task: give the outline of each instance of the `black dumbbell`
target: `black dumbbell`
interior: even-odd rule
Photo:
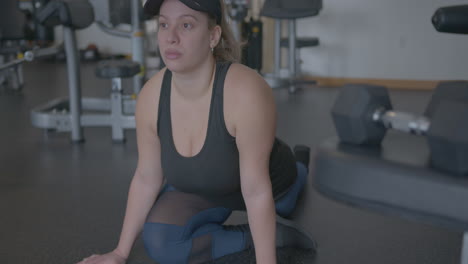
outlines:
[[[443,170],[459,174],[468,174],[468,103],[449,100],[443,100],[453,95],[449,92],[445,95],[443,89],[436,89],[430,105],[433,109],[430,115],[425,116],[393,111],[388,92],[384,86],[362,85],[346,85],[341,90],[332,110],[332,116],[339,138],[343,142],[362,145],[367,144],[371,145],[380,144],[389,128],[418,135],[427,135],[433,165]],[[468,85],[466,85],[465,93],[468,94]],[[444,87],[445,83],[439,87]]]
[[[430,101],[424,113],[426,117],[432,118],[432,117],[440,102],[449,100],[452,101],[464,102],[468,102],[468,81],[447,81],[443,82],[440,82],[434,91]]]

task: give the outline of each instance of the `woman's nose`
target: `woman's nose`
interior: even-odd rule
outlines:
[[[179,38],[175,27],[169,27],[167,30],[167,34],[166,39],[167,37],[167,42],[171,44],[177,43]]]

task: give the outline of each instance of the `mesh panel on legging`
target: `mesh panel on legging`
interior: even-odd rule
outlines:
[[[146,227],[144,232],[145,242],[150,255],[156,260],[161,262],[176,263],[180,260],[184,263],[194,264],[201,263],[212,260],[213,252],[213,236],[217,236],[224,232],[222,224],[229,216],[231,212],[229,209],[214,206],[215,204],[206,199],[197,195],[182,192],[174,190],[162,193],[156,202],[148,215]],[[176,254],[179,256],[172,256]]]
[[[215,207],[214,203],[197,195],[178,191],[168,191],[161,194],[156,201],[147,218],[147,222],[169,224],[173,225],[184,226],[191,217],[204,210]]]

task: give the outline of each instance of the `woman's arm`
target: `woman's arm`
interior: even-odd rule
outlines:
[[[159,94],[161,83],[161,79],[164,71],[161,71],[146,84],[139,94],[135,113],[138,151],[138,162],[136,170],[130,185],[125,215],[118,245],[112,252],[102,255],[93,255],[79,264],[120,263],[124,263],[128,257],[134,242],[141,231],[148,214],[154,203],[161,188],[163,182],[163,178],[160,159],[160,144],[156,126],[158,113]]]
[[[156,89],[150,86],[152,81],[149,81],[148,87],[144,87],[139,94],[136,110],[137,138],[138,152],[138,165],[130,186],[125,216],[122,230],[119,242],[115,252],[116,252],[127,258],[134,242],[136,238],[141,231],[146,218],[155,201],[158,194],[162,186],[163,178],[160,160],[160,144],[156,126],[157,120],[157,107],[159,99],[159,93],[155,94]]]
[[[275,135],[276,115],[273,95],[271,89],[257,73],[248,69],[240,68],[239,73],[243,77],[236,80],[246,80],[241,83],[236,84],[236,93],[241,100],[237,100],[238,106],[235,111],[235,135],[239,153],[241,181],[241,188],[247,210],[249,224],[251,230],[255,248],[257,263],[276,263],[276,250],[275,246],[276,226],[276,215],[269,172],[269,159]],[[238,72],[234,69],[233,76]]]
[[[127,203],[127,207],[119,243],[115,251],[127,258],[136,238],[141,231],[146,218],[158,195],[163,183],[163,178],[161,166],[161,148],[156,126],[158,113],[159,93],[161,85],[162,72],[161,70],[155,78],[149,81],[141,91],[139,95],[135,115],[137,128],[138,164],[130,186]]]

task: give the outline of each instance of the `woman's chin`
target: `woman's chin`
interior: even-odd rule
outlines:
[[[172,59],[164,58],[164,62],[167,68],[168,69],[172,72],[179,73],[190,72],[196,70],[201,65],[205,62],[203,61],[198,61],[198,63],[194,60],[183,60],[179,58],[177,59]]]
[[[177,73],[183,73],[188,71],[192,71],[194,69],[191,66],[186,64],[187,63],[174,62],[169,61],[166,65],[167,69],[168,69],[172,72]]]
[[[175,63],[172,61],[167,61],[169,62],[165,62],[165,64],[167,68],[168,69],[173,72],[177,72],[180,71],[182,65],[178,64],[179,63]]]

